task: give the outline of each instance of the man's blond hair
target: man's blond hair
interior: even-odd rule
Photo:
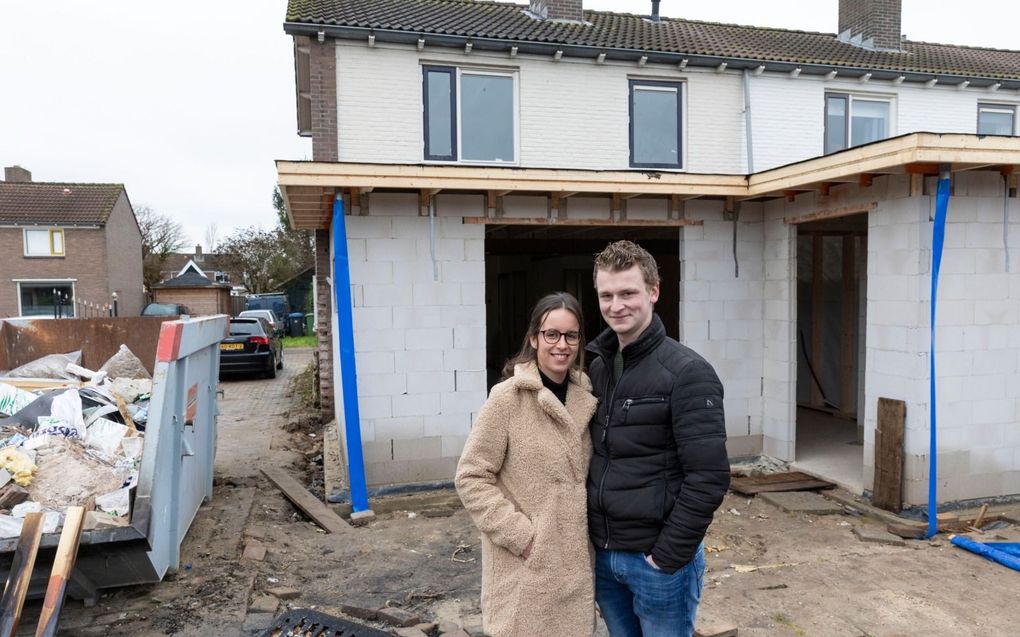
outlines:
[[[628,240],[621,240],[609,244],[604,250],[595,256],[593,276],[593,281],[597,284],[597,275],[600,270],[612,273],[627,270],[636,265],[638,266],[648,290],[660,284],[660,277],[655,259],[649,252],[635,243]]]

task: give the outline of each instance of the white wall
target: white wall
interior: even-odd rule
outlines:
[[[481,214],[482,197],[441,196],[435,234],[438,278],[434,280],[428,217],[419,216],[415,195],[370,194],[370,216],[347,216],[360,413],[368,484],[451,480],[474,415],[486,398],[485,354],[484,226],[462,224],[460,216]]]
[[[558,63],[547,57],[474,52],[428,47],[420,53],[414,47],[382,44],[369,48],[365,42],[339,41],[337,46],[339,155],[341,161],[414,164],[423,162],[421,63],[428,63],[517,71],[519,75],[519,166],[585,169],[629,169],[628,110],[628,80],[641,78],[685,82],[684,125],[685,170],[695,173],[744,174],[746,167],[742,70],[718,73],[713,70],[613,62],[598,65],[594,61],[563,57]],[[750,78],[756,171],[810,158],[823,153],[824,97],[826,90],[892,98],[891,136],[916,131],[975,133],[978,102],[1020,104],[1020,98],[1013,94],[908,83],[897,86],[888,81],[827,80],[814,76],[767,73]]]

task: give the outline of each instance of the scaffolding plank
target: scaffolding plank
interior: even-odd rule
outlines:
[[[731,491],[745,495],[754,495],[758,493],[812,490],[830,488],[835,487],[834,483],[819,479],[800,472],[786,472],[784,473],[768,474],[760,476],[736,476],[731,478]]]

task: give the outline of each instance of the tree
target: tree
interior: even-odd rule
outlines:
[[[135,214],[142,237],[143,279],[146,290],[151,292],[152,286],[159,283],[162,278],[161,274],[163,266],[171,254],[180,250],[186,243],[187,239],[181,224],[169,216],[156,212],[146,205],[140,205],[135,208]]]
[[[218,227],[216,223],[209,223],[206,228],[204,236],[205,242],[205,248],[207,252],[214,253],[216,249],[218,233]]]

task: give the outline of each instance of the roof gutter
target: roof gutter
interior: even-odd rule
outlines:
[[[367,40],[370,35],[378,42],[417,45],[419,39],[425,39],[429,45],[463,49],[470,43],[474,51],[509,52],[513,47],[520,53],[554,56],[559,51],[562,56],[597,59],[604,54],[605,59],[638,62],[644,57],[646,62],[678,66],[682,69],[689,67],[719,68],[724,61],[730,70],[753,70],[757,73],[765,72],[788,73],[794,72],[798,75],[828,76],[834,72],[839,76],[854,79],[866,76],[870,79],[925,83],[937,79],[938,84],[955,86],[967,81],[973,88],[985,88],[999,83],[1001,89],[1020,89],[1020,79],[969,76],[949,73],[934,73],[874,68],[710,55],[677,53],[625,48],[602,47],[442,34],[433,34],[415,31],[288,22],[284,22],[284,32],[290,35],[320,36],[348,40]]]

